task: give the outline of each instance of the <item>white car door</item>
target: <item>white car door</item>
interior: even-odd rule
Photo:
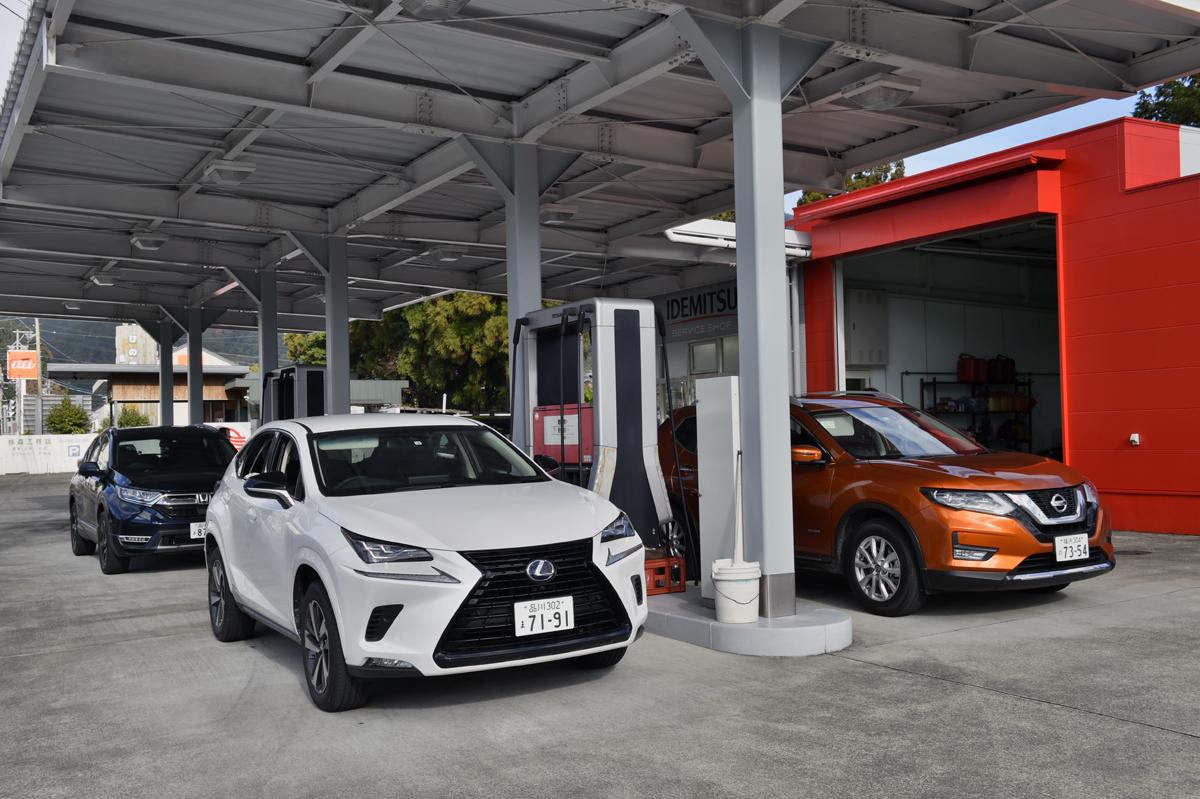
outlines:
[[[268,606],[263,590],[255,575],[253,565],[257,557],[258,536],[255,531],[261,517],[261,509],[267,501],[246,495],[243,485],[248,478],[261,476],[268,470],[277,435],[276,431],[268,430],[255,435],[247,444],[238,462],[235,481],[229,497],[228,529],[222,536],[226,565],[239,599],[251,609],[261,614],[267,613]]]
[[[263,613],[286,629],[294,629],[291,562],[292,529],[305,510],[301,460],[297,442],[289,433],[280,431],[265,472],[261,477],[283,482],[292,501],[287,508],[276,499],[249,497],[251,522],[247,540],[253,555],[245,562],[250,578],[260,590],[264,606]]]

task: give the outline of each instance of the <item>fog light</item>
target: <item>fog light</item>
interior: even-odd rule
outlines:
[[[414,665],[404,660],[385,658],[376,658],[372,657],[366,659],[364,666],[374,668],[416,669]]]
[[[986,561],[997,551],[993,549],[961,546],[954,546],[953,551],[953,558],[958,560],[977,561]]]

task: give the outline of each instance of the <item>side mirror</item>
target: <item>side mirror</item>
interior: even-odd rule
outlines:
[[[818,447],[803,446],[793,446],[791,450],[791,459],[793,464],[811,464],[824,462],[825,458],[824,453]]]
[[[284,508],[290,508],[295,503],[286,488],[286,476],[281,472],[270,472],[253,477],[247,478],[243,486],[245,493],[250,496],[265,499],[274,499]]]
[[[557,478],[561,470],[561,464],[555,459],[549,456],[536,453],[533,457],[534,462],[551,476]]]
[[[99,477],[102,472],[97,462],[81,462],[78,466],[78,475],[89,478],[94,477]]]

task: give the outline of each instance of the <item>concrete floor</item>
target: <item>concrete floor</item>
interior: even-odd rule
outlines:
[[[93,558],[72,557],[67,540],[65,476],[0,479],[0,797],[418,796],[561,797],[565,796],[1040,797],[1196,797],[1200,792],[1200,538],[1119,535],[1119,570],[1056,595],[951,596],[934,599],[922,614],[901,620],[855,614],[855,646],[841,653],[802,659],[751,658],[713,652],[648,634],[613,673],[584,673],[562,664],[391,684],[363,710],[330,716],[313,709],[304,692],[298,647],[269,632],[245,643],[219,644],[207,629],[202,562],[194,558],[136,561],[132,573],[105,578]],[[818,601],[850,608],[837,582],[809,577],[801,593]]]

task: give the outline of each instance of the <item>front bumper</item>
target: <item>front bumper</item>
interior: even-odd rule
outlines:
[[[432,562],[365,565],[348,546],[333,554],[334,592],[337,598],[343,651],[349,671],[355,676],[377,678],[460,673],[552,661],[628,646],[637,638],[648,617],[644,585],[639,603],[632,578],[644,579],[644,548],[609,564],[610,555],[630,548],[629,542],[600,543],[598,536],[588,540],[587,567],[607,594],[620,623],[586,635],[586,605],[582,589],[559,574],[535,595],[525,595],[519,578],[505,577],[510,587],[498,600],[478,593],[487,575],[462,553],[435,550]],[[577,634],[565,637],[552,633],[514,638],[496,633],[512,626],[512,600],[566,596],[574,597]],[[477,649],[467,652],[452,643],[453,632],[461,633],[464,627],[479,626],[483,641]],[[402,606],[380,636],[378,625],[372,626],[374,611],[398,605]],[[433,577],[443,573],[457,582],[425,582],[400,579],[405,574]],[[494,550],[484,554],[514,552],[519,550]],[[561,593],[554,587],[561,578]]]
[[[1090,557],[1086,560],[1058,562],[1054,560],[1054,536],[1049,527],[1033,530],[1018,518],[951,510],[931,505],[922,512],[921,527],[931,532],[922,541],[926,566],[924,577],[925,588],[931,592],[1020,590],[1061,584],[1099,576],[1113,570],[1116,565],[1109,517],[1102,507],[1095,509],[1088,521]],[[986,561],[959,560],[954,557],[954,545],[995,550]],[[1072,534],[1082,531],[1074,528],[1062,533]]]
[[[113,549],[120,556],[134,556],[177,553],[203,550],[204,539],[191,539],[191,523],[205,522],[205,515],[176,517],[163,514],[152,508],[124,503],[127,513],[109,512],[112,521]]]

